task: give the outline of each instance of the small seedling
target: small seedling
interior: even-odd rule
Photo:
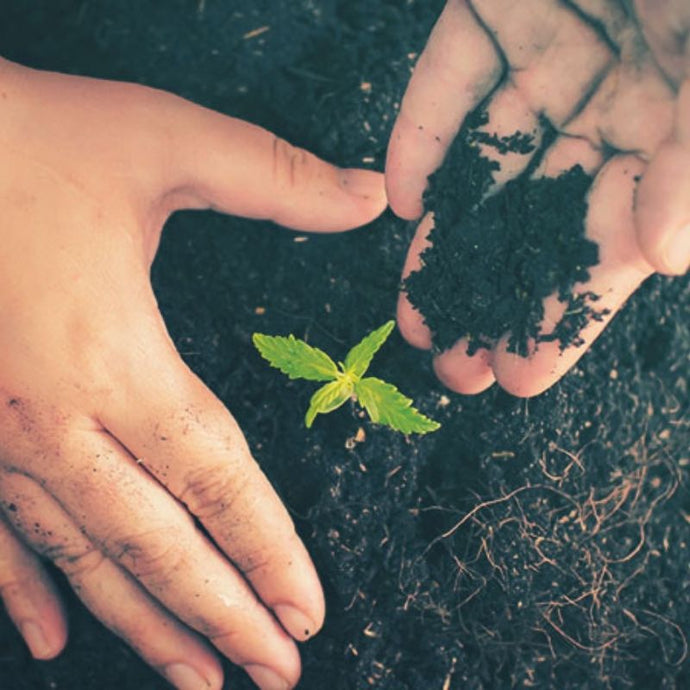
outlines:
[[[373,422],[386,425],[405,434],[414,433],[424,434],[438,429],[440,424],[422,414],[412,406],[412,400],[401,394],[395,386],[375,377],[363,377],[369,367],[374,356],[388,338],[394,327],[394,321],[390,321],[368,335],[347,353],[344,363],[336,364],[328,354],[293,336],[273,336],[257,333],[253,334],[253,343],[260,353],[269,363],[292,379],[302,379],[328,382],[315,392],[311,399],[305,419],[306,427],[310,428],[316,416],[334,411],[350,399],[357,401],[367,412]]]

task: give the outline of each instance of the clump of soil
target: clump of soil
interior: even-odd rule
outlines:
[[[534,179],[530,176],[555,133],[549,131],[527,169],[496,193],[490,194],[499,162],[482,154],[481,146],[494,148],[500,156],[508,152],[529,153],[535,149],[530,135],[518,132],[506,138],[476,130],[489,122],[485,110],[473,114],[454,143],[441,168],[429,178],[429,188],[425,197],[426,208],[434,213],[434,227],[429,236],[432,245],[422,253],[422,269],[411,274],[403,284],[411,302],[423,315],[437,349],[446,350],[462,337],[469,339],[468,354],[473,354],[480,348],[490,348],[498,338],[509,335],[508,350],[527,356],[529,342],[558,340],[561,348],[581,345],[580,332],[591,318],[601,318],[602,313],[593,308],[598,296],[590,292],[578,293],[575,285],[588,281],[590,268],[598,263],[598,245],[585,237],[586,198],[593,179],[578,165],[555,178]],[[544,315],[543,300],[554,292],[566,306],[565,315],[550,334],[539,332]]]

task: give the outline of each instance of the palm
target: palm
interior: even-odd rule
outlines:
[[[578,163],[596,177],[589,201],[586,234],[600,244],[600,260],[587,284],[575,287],[602,295],[600,305],[610,311],[605,321],[591,323],[582,334],[588,346],[598,336],[612,316],[655,267],[645,259],[638,243],[633,215],[634,189],[648,162],[672,134],[676,94],[671,78],[662,72],[632,21],[613,3],[587,1],[578,12],[552,0],[528,0],[519,4],[502,0],[477,0],[471,3],[453,0],[446,7],[413,76],[392,137],[387,166],[387,183],[392,207],[403,217],[414,218],[422,214],[421,197],[427,175],[437,167],[466,115],[486,97],[490,132],[508,136],[516,131],[531,132],[540,140],[545,117],[559,133],[534,175],[554,176]],[[479,392],[497,379],[502,386],[519,395],[533,395],[550,386],[578,360],[587,347],[559,351],[559,343],[542,343],[533,355],[525,359],[509,353],[504,340],[470,358],[467,354],[464,340],[435,358],[435,368],[440,379],[453,389],[466,393]],[[403,293],[399,303],[399,325],[409,342],[424,348],[431,347],[430,333]],[[523,171],[533,155],[513,153],[502,157],[499,185]],[[419,254],[433,220],[428,216],[421,222],[406,261],[405,274],[420,266]],[[546,301],[543,331],[548,332],[558,320],[563,307],[555,297]]]

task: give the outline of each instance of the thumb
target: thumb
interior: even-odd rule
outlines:
[[[174,142],[174,152],[167,151],[166,166],[172,164],[166,174],[166,193],[183,191],[178,197],[187,201],[179,206],[201,206],[244,217],[271,220],[286,227],[309,231],[332,232],[346,230],[366,224],[382,213],[387,204],[382,174],[373,171],[337,168],[303,149],[294,146],[259,126],[209,110],[179,98],[173,98],[165,116]]]
[[[639,244],[647,259],[658,272],[669,274],[684,274],[690,266],[690,81],[686,81],[681,88],[676,106],[676,118],[673,135],[659,150],[650,163],[638,187],[636,202],[635,219]]]

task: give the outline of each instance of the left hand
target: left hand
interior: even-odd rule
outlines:
[[[204,109],[173,95],[145,87],[31,70],[0,59],[0,276],[0,596],[36,658],[47,659],[59,653],[66,641],[66,621],[56,593],[36,554],[54,561],[92,612],[178,688],[219,690],[224,681],[216,650],[243,667],[261,689],[294,687],[301,671],[297,642],[316,634],[324,619],[324,600],[317,573],[287,511],[255,460],[235,420],[217,397],[187,368],[168,335],[148,277],[166,218],[178,208],[209,208],[311,231],[338,231],[368,223],[386,206],[382,175],[369,171],[339,169],[249,123]]]

